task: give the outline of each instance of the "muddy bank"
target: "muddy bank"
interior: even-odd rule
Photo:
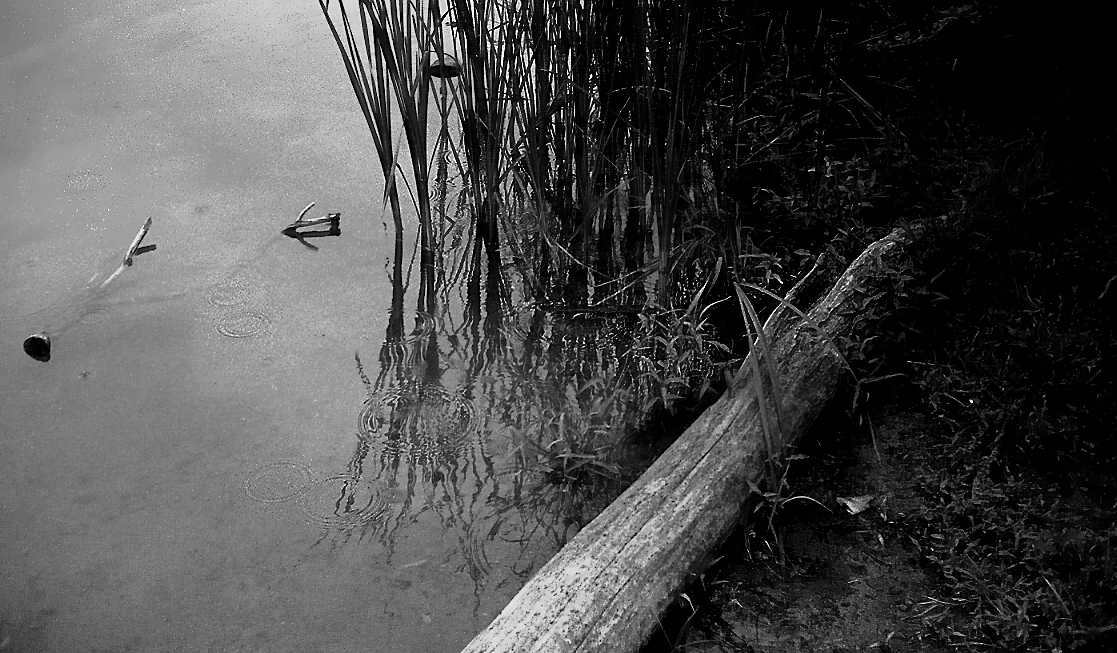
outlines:
[[[936,593],[899,521],[916,507],[913,459],[928,443],[933,423],[917,411],[899,404],[880,408],[873,418],[875,437],[866,429],[847,425],[833,428],[842,419],[824,420],[798,450],[805,458],[793,460],[788,478],[789,489],[770,530],[766,506],[761,506],[720,553],[720,557],[678,603],[669,628],[671,635],[661,634],[649,650],[722,651],[946,651],[926,639],[920,616]],[[865,509],[852,515],[848,506]]]

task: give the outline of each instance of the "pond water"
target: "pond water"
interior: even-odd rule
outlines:
[[[562,374],[540,368],[543,348],[529,343],[550,327],[500,316],[508,300],[485,283],[491,272],[465,266],[440,268],[438,280],[421,274],[408,236],[398,249],[381,205],[382,184],[370,139],[318,5],[310,0],[258,0],[250,3],[134,0],[4,2],[0,21],[0,649],[5,651],[459,651],[573,531],[561,495],[532,494],[531,474],[512,463],[513,437],[555,417],[539,400],[550,392],[559,404],[573,400]],[[309,215],[341,212],[341,234],[304,243],[279,234],[311,200],[318,203]],[[101,283],[147,216],[154,219],[144,252],[108,286]],[[39,362],[23,353],[23,338],[40,331],[52,334],[49,362]],[[574,366],[557,354],[547,359],[548,370]]]

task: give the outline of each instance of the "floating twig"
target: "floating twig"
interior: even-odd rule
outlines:
[[[125,252],[120,266],[115,269],[103,282],[96,283],[97,274],[92,277],[84,292],[86,301],[102,296],[101,292],[127,268],[132,265],[135,257],[142,251],[149,251],[155,249],[154,244],[141,248],[141,244],[153,224],[150,216],[144,223]],[[37,360],[46,362],[50,360],[51,352],[51,335],[56,336],[81,318],[77,318],[50,329],[28,336],[23,343],[25,353]]]
[[[152,224],[152,218],[149,217],[137,233],[125,254],[122,263],[99,287],[103,288],[118,277],[124,270],[127,267],[131,266],[142,241],[148,232]]]
[[[311,202],[301,212],[295,222],[290,224],[286,229],[295,229],[324,224],[328,224],[332,226],[338,226],[340,219],[340,213],[329,213],[323,216],[311,218],[305,218],[306,213],[315,205],[315,202]]]
[[[327,213],[326,215],[312,218],[305,217],[309,210],[314,206],[316,202],[310,202],[301,212],[295,221],[282,230],[283,234],[297,240],[309,249],[318,250],[318,248],[304,239],[309,237],[340,236],[340,213]],[[299,232],[298,229],[317,226],[327,225],[327,230],[314,230],[306,232]]]

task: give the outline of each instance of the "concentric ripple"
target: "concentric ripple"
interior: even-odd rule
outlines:
[[[309,521],[326,529],[346,531],[374,529],[388,519],[391,507],[380,484],[363,479],[356,479],[348,475],[335,475],[313,485],[298,501]]]
[[[472,532],[468,539],[463,541],[463,558],[462,567],[476,582],[490,576],[492,569],[486,550],[486,538],[480,533]]]
[[[398,336],[385,341],[384,345],[403,345],[426,342],[429,338],[441,326],[439,318],[425,311],[415,311],[414,324],[411,330]],[[396,327],[401,331],[406,327],[401,324]]]
[[[224,317],[216,327],[217,332],[224,336],[232,338],[247,338],[256,336],[266,331],[272,321],[267,315],[257,312],[241,312]]]
[[[257,289],[260,282],[259,275],[248,271],[242,270],[234,276],[230,276],[216,283],[205,293],[206,299],[211,305],[218,307],[226,307],[244,303]]]
[[[309,467],[300,463],[288,461],[274,461],[254,470],[247,478],[244,486],[246,494],[252,499],[265,503],[281,503],[295,500],[310,490],[313,484],[313,474]]]
[[[222,283],[210,289],[206,294],[207,301],[212,305],[218,307],[224,307],[233,306],[241,303],[246,300],[248,296],[248,292],[241,287],[230,283]]]
[[[415,325],[411,332],[404,336],[403,341],[408,343],[421,342],[425,342],[436,329],[439,325],[439,320],[433,315],[427,312],[421,311],[416,311],[415,316]]]
[[[409,352],[416,346],[426,346],[432,336],[437,333],[441,333],[442,322],[440,318],[430,313],[422,311],[416,311],[414,315],[414,327],[408,332],[403,334],[404,324],[398,324],[389,333],[399,333],[384,340],[381,345],[381,358],[389,365],[403,364],[409,356]]]
[[[409,386],[390,388],[377,393],[367,399],[359,417],[358,436],[371,445],[379,445],[388,455],[401,455],[414,462],[433,463],[452,461],[469,449],[472,440],[479,428],[479,418],[473,405],[463,397],[449,392],[441,386],[433,384],[416,384]]]
[[[81,314],[79,320],[82,324],[91,325],[103,322],[111,316],[111,312],[107,308],[100,306],[92,306],[84,309]]]

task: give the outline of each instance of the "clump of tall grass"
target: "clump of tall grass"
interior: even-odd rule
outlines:
[[[395,121],[398,116],[410,157],[410,189],[425,237],[421,238],[425,248],[429,248],[430,211],[427,196],[429,186],[427,136],[430,78],[424,70],[428,55],[439,44],[436,36],[441,17],[435,4],[425,6],[419,3],[387,1],[358,2],[356,16],[352,16],[344,0],[337,0],[335,13],[330,13],[330,0],[318,0],[339,50],[355,95],[371,135],[385,181],[385,203],[390,205],[398,230],[402,231],[397,170],[402,168]]]
[[[699,186],[699,134],[710,131],[702,114],[702,95],[692,82],[697,56],[690,45],[703,42],[690,17],[698,14],[682,2],[682,21],[665,20],[664,7],[648,0],[597,2],[522,0],[453,0],[445,9],[438,3],[366,0],[351,4],[319,0],[372,137],[385,181],[385,202],[400,225],[400,187],[406,185],[418,214],[424,250],[431,245],[430,172],[434,158],[455,163],[472,207],[476,237],[494,253],[500,249],[497,226],[503,220],[521,222],[514,213],[532,216],[538,224],[539,269],[530,274],[545,287],[578,284],[578,297],[590,299],[586,289],[618,272],[616,250],[624,250],[626,272],[633,275],[654,257],[661,294],[667,294],[672,258],[684,232],[678,218]],[[440,58],[452,51],[460,60],[460,78],[433,84],[426,64],[432,55]],[[427,125],[433,109],[439,122],[439,157],[431,157]],[[449,102],[433,103],[428,98],[434,88],[445,93]],[[552,279],[549,264],[553,256],[558,273]]]
[[[827,176],[817,171],[804,180],[786,171],[805,162],[818,171],[832,170],[833,137],[842,112],[853,120],[874,115],[872,103],[832,68],[834,46],[809,29],[806,12],[757,3],[745,12],[736,3],[646,0],[452,0],[448,3],[388,0],[320,0],[372,138],[385,179],[385,199],[402,239],[401,187],[407,189],[419,220],[418,240],[426,264],[439,255],[440,230],[455,221],[445,213],[447,179],[458,177],[468,225],[455,224],[453,235],[469,242],[472,261],[486,251],[491,263],[505,257],[518,269],[522,296],[549,310],[629,310],[643,317],[633,337],[643,371],[638,380],[656,388],[640,400],[669,407],[696,384],[704,390],[721,371],[720,364],[679,365],[679,358],[708,356],[707,305],[722,299],[738,301],[758,384],[773,412],[766,415],[773,462],[779,458],[779,385],[762,331],[761,308],[725,279],[750,280],[764,256],[727,256],[711,243],[752,231],[753,205],[731,192],[751,166],[768,162],[798,185],[790,196],[826,203]],[[459,60],[460,77],[433,81],[427,63],[451,54]],[[683,270],[716,270],[696,285]],[[796,200],[790,204],[797,215],[807,212]],[[800,189],[814,178],[814,195]],[[829,21],[819,9],[815,27]],[[780,282],[764,290],[778,296]]]
[[[391,210],[398,232],[402,232],[400,186],[406,186],[419,219],[419,238],[424,254],[433,250],[434,217],[431,208],[431,169],[437,167],[436,181],[445,183],[448,162],[466,182],[465,190],[478,228],[476,235],[496,252],[495,218],[523,125],[533,122],[522,114],[530,108],[522,95],[524,75],[531,65],[531,57],[524,54],[526,3],[504,3],[455,0],[444,10],[439,3],[390,0],[362,0],[348,7],[345,0],[318,0],[336,42],[359,105],[373,139],[385,182],[385,203]],[[453,53],[460,58],[460,77],[434,83],[430,71],[430,61],[442,61]],[[436,147],[432,148],[429,133],[431,118],[437,119]],[[442,94],[442,101],[431,102],[432,91]]]

